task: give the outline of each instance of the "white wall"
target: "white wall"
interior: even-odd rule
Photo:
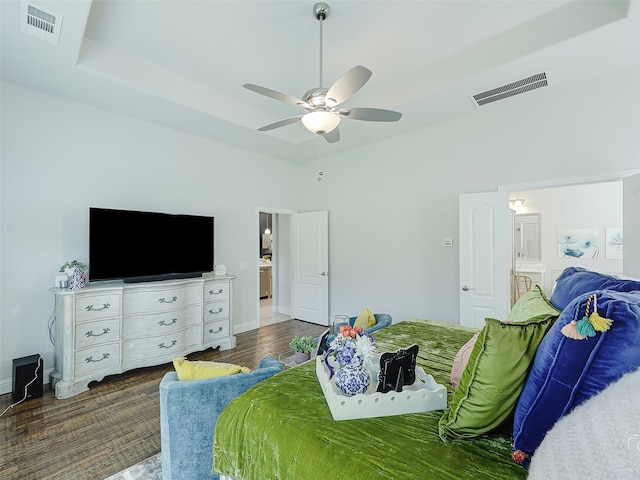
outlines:
[[[478,109],[474,114],[339,155],[327,156],[301,168],[198,138],[2,83],[2,240],[0,344],[0,389],[10,385],[10,359],[38,352],[45,355],[46,368],[51,366],[52,350],[45,328],[53,307],[53,295],[48,291],[59,265],[72,258],[87,261],[87,210],[90,205],[191,213],[206,213],[216,215],[216,263],[226,263],[229,273],[238,274],[235,307],[239,324],[257,324],[258,268],[239,271],[238,264],[255,262],[258,206],[302,211],[329,210],[330,314],[355,314],[365,307],[392,315],[395,322],[416,316],[458,323],[458,194],[497,190],[497,186],[577,176],[576,172],[600,173],[640,167],[640,70],[591,86],[566,92],[544,89]],[[384,128],[383,124],[361,123],[352,128]],[[454,248],[443,248],[443,237],[454,237]],[[264,185],[272,185],[265,199]],[[260,170],[260,176],[245,173]],[[348,125],[341,134],[348,137]]]
[[[54,297],[49,289],[60,266],[69,259],[88,261],[88,207],[93,206],[215,216],[215,263],[226,263],[228,273],[238,276],[233,287],[238,300],[234,304],[236,323],[245,328],[259,325],[255,306],[258,288],[256,244],[257,206],[265,204],[288,209],[295,208],[297,168],[284,162],[135,120],[8,84],[2,82],[1,246],[0,393],[11,390],[11,359],[37,353],[43,354],[46,370],[53,368],[53,347],[48,338],[47,323],[53,311]],[[247,271],[239,271],[240,262],[248,263]]]
[[[329,210],[330,261],[330,309],[332,314],[357,313],[363,307],[392,314],[394,321],[415,317],[424,317],[458,323],[458,194],[497,190],[498,186],[547,181],[640,168],[640,72],[636,71],[606,79],[598,86],[588,86],[570,91],[550,90],[548,95],[527,94],[477,110],[475,114],[341,155],[322,159],[307,167],[300,180],[308,193],[301,208],[309,210],[325,208]],[[454,237],[454,248],[443,247],[443,237]],[[322,182],[316,180],[318,170],[324,172]]]

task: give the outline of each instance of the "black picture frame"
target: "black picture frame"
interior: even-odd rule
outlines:
[[[327,340],[331,332],[331,328],[327,329],[319,336],[317,345],[316,346],[315,356],[321,355],[329,349],[329,346]]]
[[[413,344],[405,349],[399,349],[394,352],[386,352],[381,354],[380,361],[380,371],[378,377],[377,392],[385,393],[391,391],[401,392],[404,386],[412,385],[415,381],[416,377],[415,371],[417,356],[419,348],[417,344]]]

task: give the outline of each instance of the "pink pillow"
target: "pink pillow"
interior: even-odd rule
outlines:
[[[454,360],[451,372],[451,382],[454,389],[456,389],[460,381],[462,375],[467,365],[470,356],[480,332],[478,332],[464,345],[459,350]]]

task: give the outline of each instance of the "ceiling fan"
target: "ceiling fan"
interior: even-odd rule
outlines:
[[[309,131],[322,135],[328,143],[334,143],[340,140],[340,135],[337,127],[342,117],[358,120],[385,122],[397,121],[401,118],[402,114],[398,112],[383,109],[358,107],[350,108],[340,108],[340,105],[351,97],[362,88],[372,75],[370,70],[362,66],[356,66],[346,72],[329,89],[322,87],[322,30],[323,22],[329,14],[330,9],[328,3],[319,2],[314,5],[313,10],[314,17],[320,22],[320,71],[319,80],[320,86],[307,91],[301,99],[267,88],[253,84],[244,84],[243,87],[260,94],[304,108],[306,113],[284,119],[259,128],[258,131],[266,131],[285,126],[300,121]]]

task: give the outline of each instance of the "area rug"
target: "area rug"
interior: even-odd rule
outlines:
[[[104,480],[161,480],[162,478],[161,456],[160,452],[116,474],[109,477]]]

